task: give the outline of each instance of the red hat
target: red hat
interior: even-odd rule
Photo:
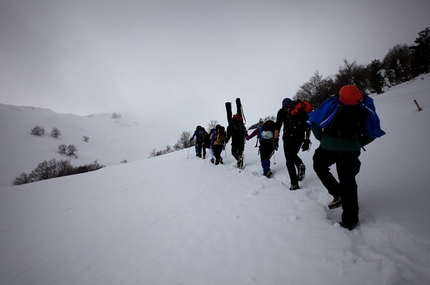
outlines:
[[[238,121],[242,121],[242,117],[238,114],[237,113],[233,115],[233,119],[237,120]]]
[[[339,94],[339,100],[343,103],[347,105],[355,105],[359,103],[363,100],[363,95],[362,91],[357,88],[356,86],[352,85],[345,85],[340,89]]]

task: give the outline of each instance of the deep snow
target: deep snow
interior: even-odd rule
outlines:
[[[216,166],[195,156],[192,148],[147,160],[148,151],[138,151],[143,136],[127,119],[114,120],[102,116],[90,118],[55,114],[48,110],[1,105],[1,150],[0,227],[0,284],[280,284],[430,284],[430,215],[428,183],[430,156],[428,144],[430,136],[430,74],[393,88],[384,94],[374,97],[382,128],[388,134],[369,145],[361,155],[362,167],[358,177],[361,226],[350,232],[338,226],[341,209],[329,211],[326,204],[332,200],[312,170],[312,155],[319,143],[313,138],[312,151],[299,153],[309,169],[300,190],[290,192],[282,145],[272,161],[273,179],[263,178],[254,139],[247,143],[245,153],[247,166],[241,173],[235,168],[229,145],[223,154],[226,164]],[[94,172],[17,186],[8,186],[13,178],[24,171],[29,172],[45,159],[57,158],[56,147],[60,144],[78,143],[79,159],[71,161],[76,166],[97,160],[109,166]],[[29,134],[30,127],[43,124],[48,134],[40,138]],[[63,132],[61,142],[48,135],[54,125]],[[83,135],[91,137],[89,143],[80,142]],[[416,111],[415,98],[424,110]],[[123,158],[132,162],[119,164]],[[97,120],[93,126],[89,120]]]

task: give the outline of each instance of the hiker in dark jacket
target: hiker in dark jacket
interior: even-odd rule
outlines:
[[[195,131],[193,135],[190,139],[191,142],[196,136],[196,143],[195,148],[196,152],[196,156],[205,159],[206,153],[206,148],[204,145],[206,138],[208,135],[204,128],[200,126],[197,126]],[[203,152],[203,157],[202,155]]]
[[[256,136],[257,136],[259,143],[259,150],[261,165],[263,169],[263,173],[266,177],[270,178],[273,173],[270,168],[271,163],[270,162],[271,157],[274,153],[274,142],[273,137],[275,126],[275,122],[272,120],[267,120],[264,124],[262,120],[261,121],[255,130],[251,134],[246,136],[246,141]]]
[[[243,123],[243,119],[239,114],[234,114],[231,123],[227,128],[227,138],[226,143],[232,138],[231,148],[231,152],[233,156],[237,161],[237,167],[242,169],[243,165],[243,153],[245,145],[245,137],[247,134],[247,130]]]
[[[305,140],[307,142],[309,147],[310,128],[305,124],[308,118],[308,114],[311,110],[310,103],[308,108],[303,108],[295,109],[296,104],[303,102],[293,102],[290,98],[285,98],[282,103],[282,108],[278,111],[277,116],[274,138],[276,143],[275,148],[277,151],[280,132],[280,130],[283,124],[283,134],[282,134],[284,153],[286,160],[286,164],[291,183],[290,190],[295,190],[300,189],[299,182],[303,180],[305,176],[305,172],[306,168],[302,160],[298,155],[300,149]]]
[[[356,176],[359,172],[361,164],[359,159],[361,148],[368,144],[377,137],[381,136],[385,133],[379,129],[379,119],[375,112],[371,115],[367,114],[363,102],[363,92],[353,85],[346,85],[341,88],[339,92],[339,97],[331,98],[327,99],[320,107],[311,114],[308,122],[316,139],[320,141],[320,145],[313,156],[313,167],[317,175],[330,194],[334,197],[332,201],[328,206],[330,210],[342,206],[343,210],[340,225],[350,230],[354,229],[357,225],[359,221],[359,208],[358,204]],[[373,116],[376,123],[375,130],[373,134],[366,131],[366,117]],[[334,163],[336,166],[338,180],[330,173],[330,168]],[[372,98],[366,97],[368,104],[374,108]]]
[[[221,156],[221,152],[225,149],[226,139],[226,132],[224,126],[218,124],[215,129],[215,133],[213,133],[210,144],[212,147],[213,152],[215,159],[215,165],[218,165],[219,163],[223,164],[223,160]]]

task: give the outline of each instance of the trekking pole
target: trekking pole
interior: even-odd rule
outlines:
[[[276,164],[276,158],[275,153],[277,152],[274,152],[273,155],[274,160],[274,164]]]
[[[191,145],[188,149],[187,160],[189,157],[189,156]]]

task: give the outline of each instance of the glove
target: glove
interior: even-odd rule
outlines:
[[[309,139],[305,139],[302,145],[302,151],[309,151],[310,149],[310,147],[312,144]]]
[[[191,137],[189,141],[191,142],[193,139]]]
[[[276,151],[278,150],[279,144],[279,138],[275,139],[273,139],[273,146]]]

